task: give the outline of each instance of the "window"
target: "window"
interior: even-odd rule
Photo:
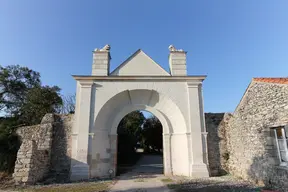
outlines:
[[[282,126],[280,127],[273,128],[277,150],[278,155],[281,167],[282,166],[288,166],[288,153],[287,140],[287,136],[286,131],[287,127]]]

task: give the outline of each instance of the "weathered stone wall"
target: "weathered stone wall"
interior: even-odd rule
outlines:
[[[207,137],[208,151],[208,160],[209,164],[210,176],[216,176],[223,175],[227,173],[227,162],[228,158],[227,143],[226,130],[228,126],[228,122],[231,117],[231,114],[227,113],[205,113],[205,117],[206,129],[208,133]]]
[[[27,183],[32,184],[44,178],[47,174],[49,170],[50,158],[51,151],[52,137],[53,123],[54,119],[52,114],[47,114],[39,125],[18,128],[17,133],[20,137],[22,143],[18,152],[13,175],[16,183]]]
[[[53,181],[54,182],[65,182],[69,181],[70,177],[70,173],[71,153],[71,133],[73,121],[73,116],[74,115],[71,114],[67,115],[55,115],[55,121],[53,125],[53,138],[51,151],[52,151],[50,164],[50,168],[49,179]]]
[[[13,176],[17,184],[18,183],[32,184],[39,181],[48,180],[55,182],[65,182],[69,180],[71,156],[71,131],[73,120],[73,115],[61,115],[47,114],[42,118],[41,124],[33,126],[22,127],[17,130],[17,134],[21,137],[21,145],[17,155],[17,159],[15,164],[15,168]]]
[[[282,187],[287,187],[288,171],[287,167],[280,167],[278,158],[276,155],[277,150],[274,144],[275,140],[271,132],[271,127],[284,125],[288,124],[288,85],[276,84],[257,82],[252,82],[243,98],[243,99],[235,111],[232,118],[230,118],[226,133],[228,139],[227,146],[229,153],[228,167],[230,172],[234,175],[266,185],[271,185]]]

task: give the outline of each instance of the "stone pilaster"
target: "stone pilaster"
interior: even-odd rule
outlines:
[[[92,89],[93,81],[82,81],[79,86],[80,86],[79,94],[77,96],[77,100],[75,114],[75,122],[72,135],[72,156],[71,171],[71,175],[70,179],[75,180],[88,179],[89,177],[88,153],[89,139],[90,116],[91,93]]]
[[[118,139],[118,135],[116,134],[111,134],[109,135],[110,143],[110,151],[109,149],[110,157],[110,170],[108,172],[111,170],[112,171],[114,171],[110,173],[110,176],[114,177],[116,176],[117,168],[117,151]]]
[[[163,134],[163,157],[164,161],[163,159],[164,167],[164,174],[165,176],[169,176],[173,175],[172,165],[171,160],[171,134],[167,133],[168,134]]]
[[[190,176],[195,177],[209,177],[209,174],[207,166],[204,162],[205,157],[207,152],[206,147],[207,146],[205,136],[206,131],[202,132],[205,130],[204,123],[203,114],[203,108],[201,88],[201,83],[195,82],[188,82],[187,85],[188,90],[189,106],[189,130],[188,128],[189,133],[187,134],[188,140],[188,144],[190,159]]]

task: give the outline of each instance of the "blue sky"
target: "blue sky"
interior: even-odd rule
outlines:
[[[222,0],[213,1],[203,0],[156,1],[152,0],[139,1],[117,0],[104,1],[92,0],[73,1],[69,0],[25,0],[0,0],[0,64],[4,66],[12,64],[19,64],[40,72],[43,84],[50,85],[57,85],[62,88],[62,94],[73,94],[75,90],[75,82],[71,76],[72,74],[87,75],[91,74],[92,52],[94,48],[110,44],[112,57],[111,66],[111,71],[140,47],[159,64],[168,70],[168,45],[173,44],[178,48],[188,51],[187,60],[188,75],[208,75],[203,84],[205,112],[231,112],[235,109],[252,77],[287,77],[288,67],[288,1],[244,0],[240,1]]]

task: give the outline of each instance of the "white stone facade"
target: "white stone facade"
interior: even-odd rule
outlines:
[[[99,177],[99,178],[115,176],[117,164],[117,127],[122,118],[129,113],[136,110],[145,110],[154,114],[160,121],[163,127],[164,175],[179,175],[195,177],[208,177],[206,132],[204,120],[202,89],[202,82],[206,76],[186,76],[181,71],[181,75],[174,76],[173,68],[170,68],[170,75],[141,50],[137,51],[122,64],[112,72],[103,73],[102,69],[109,70],[109,66],[105,68],[105,64],[109,65],[110,59],[109,49],[102,50],[95,50],[92,54],[104,54],[101,58],[101,62],[95,60],[95,55],[94,55],[92,76],[74,76],[77,82],[77,86],[75,120],[72,132],[72,147],[71,180],[76,180]],[[182,51],[177,51],[177,57],[184,60],[176,63],[186,63],[186,52]],[[172,57],[175,51],[170,51],[170,58]],[[109,59],[104,62],[103,59]],[[96,63],[100,63],[99,67]]]

